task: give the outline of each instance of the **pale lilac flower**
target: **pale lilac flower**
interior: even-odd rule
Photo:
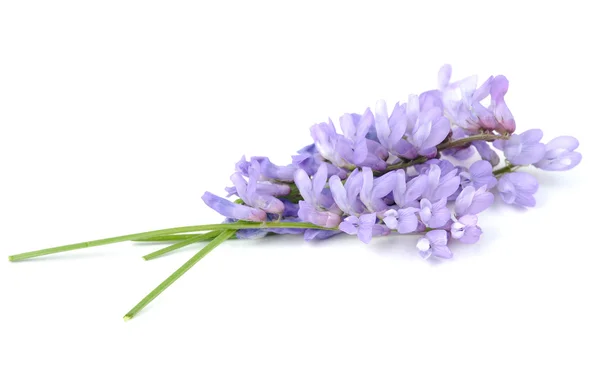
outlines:
[[[538,190],[538,181],[531,175],[524,172],[514,172],[505,174],[500,179],[497,188],[504,202],[528,207],[533,207],[536,203],[535,199],[532,195]]]
[[[472,215],[478,214],[488,208],[494,202],[494,195],[486,190],[487,188],[485,185],[476,190],[474,186],[468,186],[464,188],[457,198],[455,204],[455,211],[457,216]]]
[[[450,131],[450,121],[442,115],[442,110],[437,107],[433,107],[421,111],[411,133],[408,137],[408,141],[415,147],[419,155],[430,157],[434,157],[437,152],[436,146],[442,142],[448,135]]]
[[[513,134],[508,141],[500,140],[496,140],[493,145],[503,150],[507,160],[514,165],[527,165],[537,163],[543,158],[547,148],[540,141],[543,136],[543,132],[539,129],[532,129],[519,134]]]
[[[350,175],[344,185],[338,176],[332,176],[329,180],[330,189],[334,200],[338,207],[345,213],[351,215],[355,215],[362,212],[365,208],[358,198],[363,184],[363,173],[356,168]]]
[[[342,136],[338,134],[331,119],[326,123],[321,123],[314,125],[310,128],[311,134],[314,140],[316,149],[324,159],[330,161],[335,165],[339,167],[352,167],[352,163],[347,160],[352,158],[352,150],[348,141]]]
[[[498,165],[500,161],[498,154],[491,148],[489,143],[484,141],[473,141],[472,144],[480,155],[482,159],[490,162],[492,166]]]
[[[252,221],[266,221],[267,215],[265,211],[240,204],[236,204],[226,199],[217,196],[209,192],[205,192],[202,197],[205,204],[225,217],[239,220]]]
[[[502,74],[493,79],[490,90],[491,100],[490,109],[493,113],[498,125],[496,129],[500,132],[505,133],[513,133],[516,127],[514,118],[505,102],[504,97],[508,90],[509,82]]]
[[[259,165],[260,176],[258,180],[274,180],[290,182],[293,181],[293,176],[297,167],[292,165],[282,166],[278,166],[274,164],[266,157],[251,157],[250,161],[246,161],[245,155],[236,164],[236,171],[247,177],[249,176],[248,170],[250,167],[253,161],[257,161]]]
[[[427,176],[427,185],[425,190],[421,196],[428,199],[431,201],[437,201],[450,196],[459,188],[460,182],[460,177],[456,175],[458,171],[454,169],[442,176],[440,167],[438,165],[432,164],[429,168]]]
[[[432,228],[438,228],[444,226],[450,219],[451,215],[450,211],[447,207],[447,201],[445,197],[436,202],[432,203],[427,199],[425,198],[420,200],[420,206],[419,215],[422,221],[427,227]]]
[[[376,179],[373,179],[373,173],[371,169],[365,166],[362,170],[362,186],[360,192],[360,199],[367,209],[368,211],[377,213],[389,209],[383,198],[390,194],[396,185],[397,178],[397,174],[392,171]]]
[[[285,205],[278,199],[270,195],[265,194],[261,194],[257,191],[258,181],[260,174],[260,166],[257,160],[253,160],[248,170],[249,177],[247,182],[241,172],[236,172],[231,176],[231,180],[234,184],[238,196],[243,200],[246,205],[263,210],[268,213],[282,214]]]
[[[400,106],[397,102],[392,112],[391,116],[388,116],[387,105],[384,100],[379,100],[376,104],[374,113],[375,123],[375,127],[377,135],[377,139],[381,145],[389,150],[392,150],[395,144],[404,136],[406,129],[406,121],[404,120],[405,123],[399,123],[401,111]]]
[[[477,226],[478,219],[476,215],[466,215],[461,217],[451,225],[451,234],[454,239],[458,239],[460,242],[469,244],[476,243],[479,239],[482,233],[481,227]]]
[[[400,233],[411,233],[417,231],[418,221],[416,213],[420,210],[411,206],[407,208],[402,208],[397,210],[391,209],[385,212],[383,216],[383,221],[388,228],[397,230]]]
[[[446,259],[452,258],[453,254],[447,246],[448,238],[448,233],[444,230],[433,230],[426,233],[425,236],[419,239],[416,246],[419,251],[419,253],[425,260],[431,256],[439,257]]]
[[[326,184],[327,178],[327,169],[325,165],[321,165],[311,180],[307,174],[303,169],[298,169],[295,174],[294,179],[295,183],[298,188],[300,193],[305,201],[309,204],[315,207],[321,206],[321,194]]]
[[[492,188],[497,185],[497,178],[493,175],[492,166],[488,161],[480,160],[475,162],[469,167],[468,171],[464,171],[459,174],[462,178],[461,184],[463,188],[467,186],[471,185],[478,189],[483,186],[487,186],[488,190]]]
[[[334,212],[317,209],[306,201],[301,200],[299,203],[298,217],[303,221],[312,223],[316,225],[328,228],[337,228],[341,221],[341,217]]]
[[[385,235],[389,234],[389,229],[383,225],[376,223],[377,218],[375,213],[370,213],[368,214],[364,214],[358,217],[354,216],[350,216],[344,219],[344,221],[339,225],[339,229],[344,232],[351,235],[357,235],[362,242],[369,243],[372,237],[375,236]]]
[[[401,208],[410,205],[415,205],[414,202],[420,197],[427,187],[427,176],[423,175],[419,175],[407,182],[406,181],[406,175],[404,170],[396,170],[397,177],[396,180],[396,184],[393,190],[393,198],[395,203]]]
[[[307,146],[298,151],[298,155],[292,156],[292,163],[295,167],[305,170],[309,176],[316,174],[316,173],[321,164],[325,164],[327,168],[327,172],[328,176],[337,175],[342,179],[347,178],[347,172],[345,170],[325,161],[316,148],[314,143]]]
[[[545,145],[545,154],[542,160],[533,165],[539,168],[548,171],[563,171],[571,169],[579,164],[582,157],[579,152],[573,151],[580,145],[576,138],[569,136],[562,136],[553,139]]]

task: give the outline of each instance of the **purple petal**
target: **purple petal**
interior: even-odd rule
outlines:
[[[264,211],[239,204],[236,204],[230,201],[215,195],[209,192],[205,192],[202,197],[205,204],[225,217],[242,220],[253,221],[265,221],[267,217]]]
[[[337,227],[340,223],[341,217],[333,212],[321,211],[316,210],[312,205],[304,201],[299,201],[299,207],[298,216],[304,221],[312,223],[316,225],[328,228],[333,228]]]
[[[488,143],[484,141],[474,141],[472,144],[480,155],[482,159],[490,162],[492,166],[499,165],[500,159],[498,155],[495,151],[491,149]]]
[[[472,244],[477,242],[480,238],[482,231],[480,227],[476,226],[467,226],[465,229],[463,236],[459,239],[460,242],[468,244]]]
[[[393,190],[396,185],[397,178],[398,174],[394,171],[391,171],[380,177],[375,179],[372,192],[372,196],[375,198],[382,198],[388,195]]]
[[[434,230],[427,232],[426,235],[425,235],[430,242],[432,246],[445,246],[447,243],[447,232],[444,230]]]
[[[327,167],[323,164],[321,164],[318,169],[316,173],[313,177],[312,184],[312,190],[314,195],[317,196],[320,194],[325,186],[327,179]]]
[[[348,201],[347,194],[343,184],[338,176],[332,176],[329,180],[329,185],[333,198],[335,202],[342,211],[350,215],[352,210]]]
[[[393,149],[397,152],[399,156],[409,159],[413,159],[417,157],[418,155],[416,148],[409,142],[405,139],[401,139],[394,145]]]
[[[432,214],[431,218],[427,224],[431,228],[438,228],[444,226],[450,219],[451,215],[450,210],[446,207],[447,202],[445,198],[437,202],[433,203],[432,208]]]
[[[416,214],[415,214],[418,210],[415,208],[404,208],[397,211],[398,216],[396,228],[399,233],[408,233],[415,232],[417,228],[418,224],[418,220]]]
[[[457,215],[461,216],[466,214],[472,202],[475,195],[476,189],[472,186],[466,186],[458,196],[455,202],[455,211]]]
[[[448,247],[444,245],[445,246],[432,246],[432,255],[440,258],[449,259],[453,257],[453,254]]]
[[[434,121],[433,121],[430,134],[420,147],[423,149],[433,148],[442,142],[448,135],[450,131],[450,123],[448,119],[444,117],[440,117]]]
[[[424,192],[427,187],[428,180],[426,175],[419,175],[407,183],[407,186],[405,196],[405,202],[410,202],[418,199]]]
[[[571,136],[561,136],[553,139],[546,144],[546,151],[560,150],[573,151],[580,145],[577,139]],[[547,157],[549,156],[544,156]]]
[[[440,69],[438,73],[438,88],[442,90],[446,88],[449,84],[451,78],[452,70],[451,65],[447,64],[444,64]]]
[[[477,214],[483,211],[488,208],[492,204],[494,200],[494,196],[492,193],[485,191],[485,186],[477,190],[474,195],[473,199],[470,206],[466,211],[466,214]]]

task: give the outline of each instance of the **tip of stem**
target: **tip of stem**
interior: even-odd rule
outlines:
[[[125,315],[123,318],[125,322],[126,322],[132,319],[133,317],[129,315]]]
[[[8,256],[8,260],[11,262],[14,262],[15,261],[14,256]]]

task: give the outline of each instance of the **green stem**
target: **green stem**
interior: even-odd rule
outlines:
[[[124,320],[129,320],[132,318],[173,283],[211,251],[220,244],[232,236],[237,231],[233,230],[225,230],[220,233],[220,235],[215,238],[185,263],[165,280],[160,284],[145,297],[124,316]]]
[[[149,238],[137,239],[135,239],[130,241],[139,242],[168,242],[179,241],[183,239],[186,239],[197,236],[197,234],[171,234],[169,235],[153,236]]]
[[[511,137],[508,135],[501,135],[486,133],[475,135],[456,140],[450,141],[445,142],[437,146],[437,151],[440,152],[446,149],[463,146],[469,143],[476,141],[492,141],[500,139],[504,139],[505,140]],[[390,165],[384,170],[384,173],[387,172],[400,169],[404,169],[412,166],[426,162],[429,158],[422,156],[415,159],[408,161],[401,162],[396,164]]]
[[[48,248],[9,256],[9,261],[20,261],[36,257],[68,251],[132,240],[148,238],[156,236],[203,231],[233,229],[237,230],[241,229],[258,228],[306,228],[326,230],[336,230],[336,228],[326,228],[309,223],[299,222],[236,222],[234,223],[228,223],[201,225],[172,228],[120,236],[98,240]]]
[[[200,241],[207,241],[212,239],[220,235],[222,231],[211,231],[204,234],[198,235],[189,235],[192,236],[179,242],[173,244],[144,256],[142,257],[146,260],[151,260],[159,257],[165,254],[178,249]]]

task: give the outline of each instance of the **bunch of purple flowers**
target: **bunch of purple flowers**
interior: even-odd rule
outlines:
[[[330,121],[312,126],[310,130],[314,142],[298,151],[288,166],[276,166],[266,157],[243,158],[236,165],[236,171],[231,177],[234,186],[226,189],[229,194],[240,198],[234,203],[207,192],[203,197],[206,204],[232,221],[303,222],[330,229],[304,228],[282,228],[242,229],[237,231],[237,238],[255,238],[269,234],[303,234],[306,240],[323,239],[342,233],[357,235],[362,242],[369,243],[373,236],[416,233],[424,235],[416,243],[417,250],[425,258],[432,256],[447,258],[453,257],[448,245],[451,240],[467,243],[476,243],[482,234],[477,215],[494,203],[494,191],[505,203],[533,207],[538,184],[530,173],[515,170],[530,165],[548,171],[563,171],[575,167],[581,160],[577,139],[567,136],[558,137],[544,144],[542,130],[535,129],[515,134],[515,120],[505,101],[509,81],[503,76],[491,76],[479,86],[474,76],[451,83],[451,66],[445,65],[440,69],[438,89],[410,96],[406,103],[396,103],[390,112],[384,101],[378,101],[373,111],[369,107],[361,114],[344,114],[339,118],[340,132]],[[503,152],[507,165],[494,171],[501,159],[492,146]],[[482,104],[489,97],[489,105]],[[479,160],[467,163],[477,156]]]
[[[419,254],[426,259],[432,256],[446,259],[454,256],[447,244],[454,241],[470,244],[477,242],[482,234],[478,216],[494,202],[495,195],[508,204],[533,207],[538,184],[533,175],[517,169],[528,166],[550,171],[570,170],[581,162],[577,139],[563,135],[542,144],[543,132],[536,128],[516,135],[515,120],[505,101],[509,81],[503,75],[491,76],[478,86],[475,75],[451,83],[451,66],[445,64],[438,73],[438,89],[410,96],[405,103],[396,103],[390,111],[384,101],[377,102],[373,111],[369,107],[361,114],[344,114],[339,119],[340,133],[331,120],[310,127],[313,143],[301,148],[286,167],[275,165],[266,157],[241,158],[231,176],[232,186],[226,188],[228,195],[238,197],[234,202],[206,191],[202,198],[207,205],[227,218],[224,223],[172,228],[50,248],[9,256],[12,262],[44,255],[124,241],[162,241],[175,243],[143,257],[148,260],[200,241],[210,242],[136,305],[124,318],[131,318],[214,248],[228,239],[260,238],[270,234],[302,234],[305,240],[321,240],[340,234],[357,235],[362,242],[369,243],[373,237],[394,234],[417,234],[416,247]],[[505,165],[499,168],[500,158],[497,151],[504,153]]]

